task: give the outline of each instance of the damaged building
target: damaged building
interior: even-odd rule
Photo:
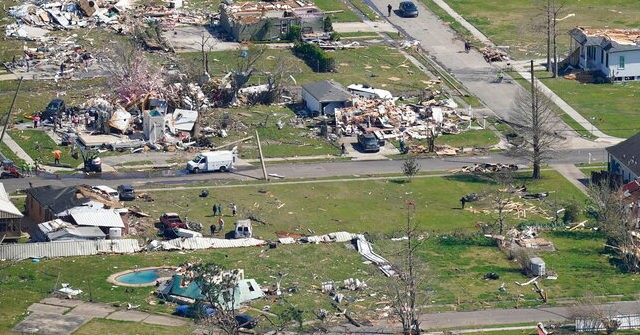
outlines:
[[[220,6],[220,26],[237,41],[257,40],[261,41],[270,40],[277,40],[288,34],[292,26],[298,26],[304,34],[324,31],[324,12],[312,4],[299,1],[255,2],[235,2],[225,1]]]
[[[594,72],[609,81],[640,81],[640,29],[590,29],[579,27],[569,31],[570,41],[569,56],[567,60],[570,66],[589,72]]]

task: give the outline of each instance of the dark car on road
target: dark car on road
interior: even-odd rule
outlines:
[[[377,152],[381,149],[380,148],[379,142],[376,136],[371,132],[366,132],[368,133],[359,134],[357,138],[358,138],[358,143],[360,147],[363,152]]]
[[[123,184],[118,186],[117,190],[119,194],[119,200],[122,201],[131,201],[135,200],[135,191],[132,185],[127,184]]]
[[[399,4],[399,12],[400,16],[405,17],[417,17],[418,15],[418,11],[417,7],[413,2],[409,1],[404,1]]]

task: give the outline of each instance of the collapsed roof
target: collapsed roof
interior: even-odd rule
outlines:
[[[577,27],[569,31],[569,35],[584,46],[599,46],[608,51],[617,51],[640,50],[640,29],[590,29],[581,27]]]

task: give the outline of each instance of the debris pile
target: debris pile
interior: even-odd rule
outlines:
[[[499,62],[508,60],[509,58],[506,52],[503,51],[498,49],[489,47],[486,47],[481,50],[483,54],[484,59],[489,63],[494,62]]]
[[[518,166],[514,164],[490,163],[477,163],[472,165],[466,166],[461,167],[463,168],[450,170],[451,173],[494,173],[512,171],[518,171]]]
[[[436,96],[441,93],[437,91],[433,91],[430,99],[422,104],[416,104],[396,105],[394,99],[374,99],[362,97],[353,98],[352,106],[335,109],[335,122],[336,128],[335,133],[346,136],[352,136],[359,133],[371,132],[381,141],[394,139],[411,140],[418,140],[433,139],[442,134],[457,134],[469,128],[472,120],[471,116],[465,115],[457,110],[458,105],[451,99],[444,99],[436,100]],[[454,155],[458,153],[458,149],[444,146],[435,149],[419,144],[408,146],[409,151],[416,153],[435,151],[443,155]]]
[[[83,28],[107,25],[120,32],[128,27],[119,22],[120,17],[131,5],[129,0],[114,1],[110,0],[81,0],[77,1],[52,2],[44,1],[32,1],[16,6],[10,7],[7,13],[18,21],[7,26],[6,36],[30,39],[38,38],[42,34],[42,30],[59,30]]]

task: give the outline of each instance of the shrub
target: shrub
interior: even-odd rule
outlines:
[[[305,62],[313,71],[318,72],[331,72],[335,70],[335,60],[324,52],[320,47],[314,44],[307,43],[301,42],[294,45],[293,51],[295,55],[305,61]]]
[[[294,42],[297,42],[301,40],[301,27],[297,25],[293,25],[291,26],[290,26],[289,30],[286,35],[284,35],[283,39]]]
[[[579,209],[577,205],[574,203],[569,203],[565,205],[565,210],[563,214],[562,221],[566,224],[577,221],[579,213]]]

